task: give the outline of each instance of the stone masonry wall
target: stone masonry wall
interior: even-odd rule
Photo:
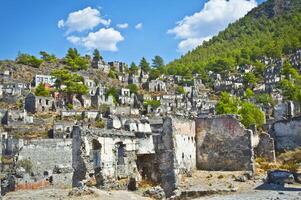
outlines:
[[[251,130],[246,130],[243,126],[239,121],[236,116],[230,115],[223,115],[219,116],[215,116],[208,118],[200,118],[196,120],[196,148],[197,158],[196,160],[197,164],[197,168],[201,170],[216,170],[243,171],[245,170],[250,171],[254,171],[254,154],[252,146],[252,138],[253,138]]]
[[[274,140],[269,134],[265,133],[261,133],[259,137],[261,137],[260,138],[259,142],[257,146],[254,150],[255,150],[256,157],[258,157],[263,158],[270,162],[274,162],[276,161],[275,150],[274,144]]]
[[[72,152],[71,145],[72,145],[71,140],[55,139],[38,139],[34,140],[24,140],[24,144],[19,153],[18,160],[28,159],[32,162],[33,166],[33,173],[43,174],[44,171],[53,171],[54,167],[58,165],[66,167],[71,169],[71,161],[72,157],[71,150]]]
[[[281,152],[287,150],[293,150],[301,146],[301,116],[293,118],[290,120],[283,120],[275,122],[272,127],[272,131],[271,134],[275,141],[275,143],[276,151],[280,151]]]

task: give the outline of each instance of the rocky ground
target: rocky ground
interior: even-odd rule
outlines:
[[[180,189],[186,194],[178,199],[216,200],[286,200],[301,200],[301,184],[295,184],[285,185],[284,188],[276,185],[264,184],[263,180],[266,176],[264,174],[258,175],[251,179],[249,179],[248,174],[241,172],[215,172],[197,171],[187,177],[182,177],[183,180],[180,184]],[[130,200],[147,200],[148,198],[142,196],[143,191],[134,192],[122,191],[104,191],[92,188],[80,193],[74,192],[70,195],[71,189],[62,189],[50,187],[48,188],[31,191],[18,191],[7,194],[3,199],[8,200],[18,199],[19,200],[59,200],[57,199],[66,200],[123,200],[121,199]],[[191,196],[188,198],[184,197]]]

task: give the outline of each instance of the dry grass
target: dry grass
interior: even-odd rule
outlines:
[[[301,149],[296,149],[298,150],[290,151],[286,152],[279,155],[277,159],[277,162],[273,163],[268,162],[263,158],[257,158],[256,161],[256,169],[257,173],[261,173],[265,172],[269,170],[277,169],[284,170],[288,170],[294,172],[296,172],[300,170],[301,158]]]

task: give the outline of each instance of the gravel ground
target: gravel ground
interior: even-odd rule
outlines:
[[[197,198],[197,200],[301,200],[301,192],[297,192],[293,191],[291,192],[283,191],[285,192],[279,191],[255,190],[256,191],[252,191],[244,193],[228,195],[216,196],[207,197]]]

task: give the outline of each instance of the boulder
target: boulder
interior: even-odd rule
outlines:
[[[294,174],[289,171],[281,170],[270,170],[272,171],[268,171],[267,176],[267,183],[270,183],[279,185],[284,186],[285,184],[286,183],[291,184],[295,182],[294,175]]]

